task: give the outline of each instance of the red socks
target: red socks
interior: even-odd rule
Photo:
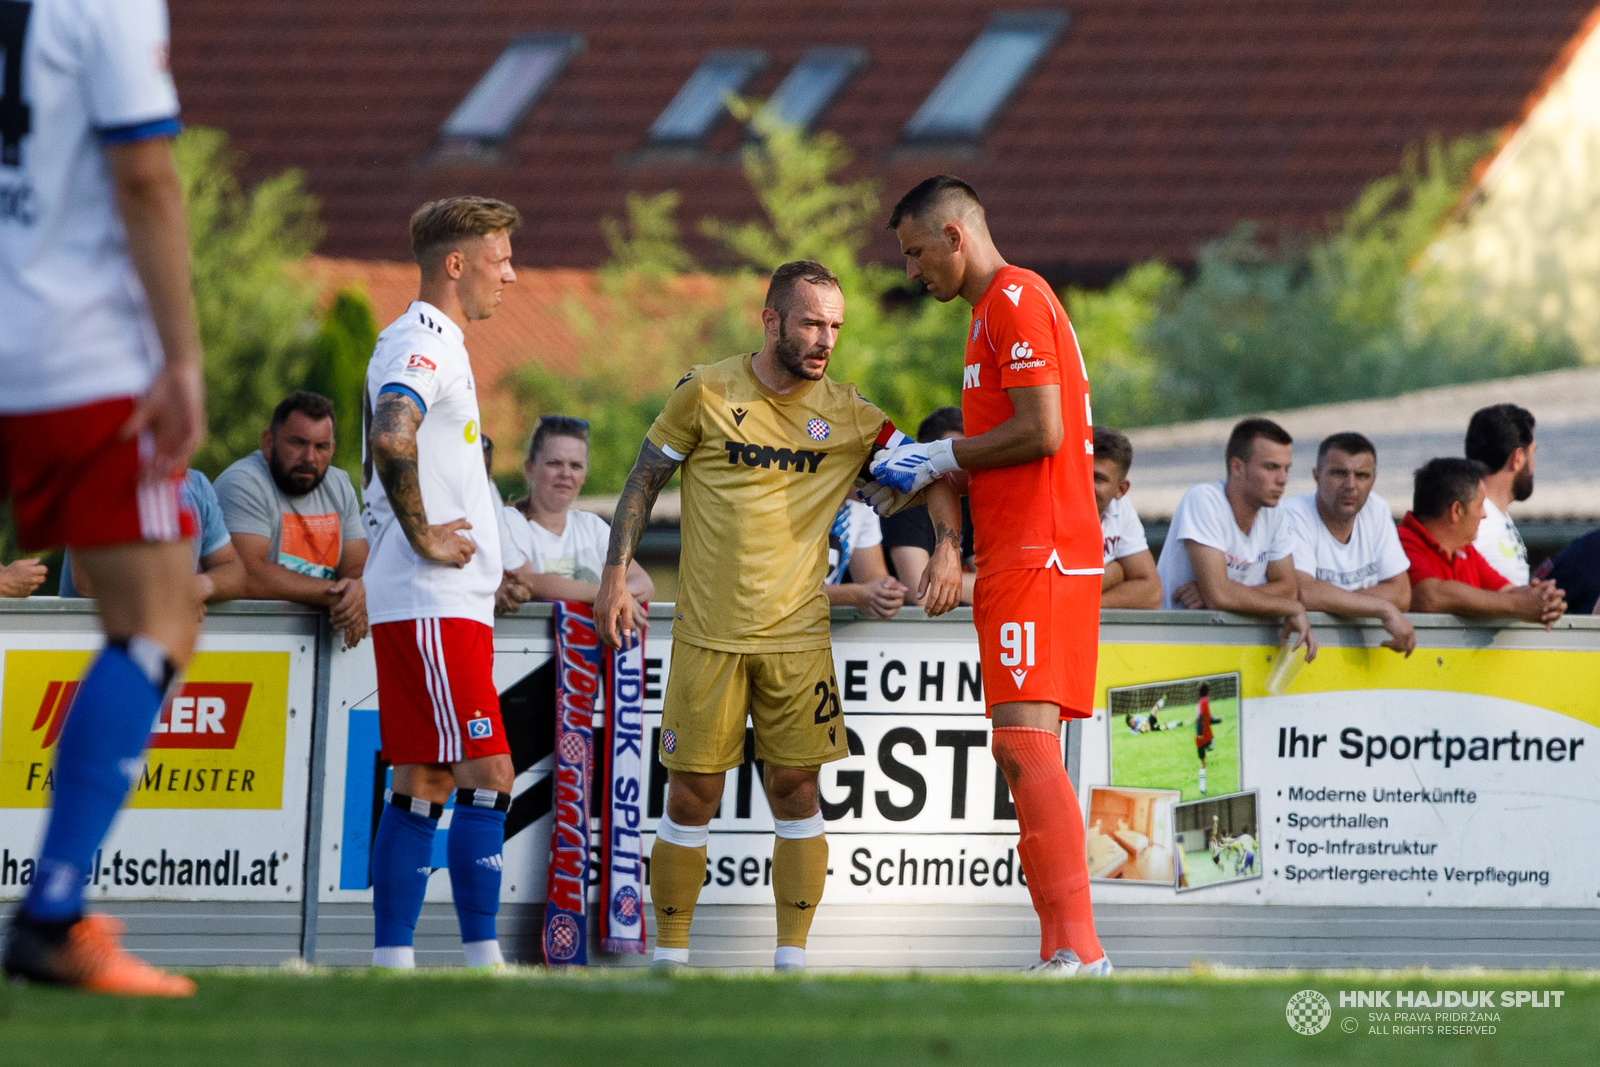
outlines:
[[[1053,731],[1026,727],[996,727],[993,731],[993,754],[1008,782],[1016,805],[1021,833],[1018,850],[1041,926],[1040,959],[1049,959],[1060,948],[1071,948],[1085,965],[1104,956],[1095,930],[1088,881],[1082,812],[1061,759],[1060,740]]]

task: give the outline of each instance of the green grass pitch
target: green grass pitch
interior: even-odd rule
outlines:
[[[1396,977],[1309,975],[1131,977],[1102,981],[1043,981],[1009,977],[818,977],[805,979],[700,975],[670,978],[614,972],[567,976],[530,972],[494,977],[447,974],[394,978],[362,972],[303,975],[272,973],[199,973],[200,994],[189,1001],[121,1001],[34,987],[0,990],[0,1061],[11,1067],[166,1067],[472,1064],[741,1065],[822,1067],[913,1064],[1177,1064],[1186,1067],[1361,1063],[1410,1067],[1590,1062],[1600,1011],[1600,980],[1593,976],[1532,974]],[[1338,1007],[1338,989],[1388,988],[1473,989],[1565,989],[1560,1009],[1503,1009],[1495,1035],[1449,1036],[1386,1035],[1343,1032],[1342,1020],[1368,1013]],[[1322,992],[1334,1004],[1331,1026],[1305,1037],[1290,1029],[1284,1013],[1290,995],[1306,987]]]
[[[1183,724],[1181,728],[1134,735],[1128,730],[1124,715],[1112,715],[1109,724],[1111,740],[1111,785],[1182,790],[1181,802],[1200,799],[1198,784],[1199,764],[1194,743],[1195,705],[1170,706],[1158,713],[1158,722]],[[1207,796],[1212,797],[1240,791],[1238,726],[1239,708],[1238,698],[1213,699],[1211,712],[1224,721],[1213,723],[1214,746],[1207,758]]]

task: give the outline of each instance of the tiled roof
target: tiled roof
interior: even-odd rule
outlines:
[[[272,0],[171,0],[174,66],[187,121],[226,128],[254,178],[299,166],[322,201],[330,255],[396,260],[406,256],[406,215],[421,200],[467,190],[511,199],[527,215],[518,260],[542,267],[594,266],[606,257],[598,220],[621,211],[625,192],[680,188],[687,232],[700,216],[749,217],[755,205],[733,160],[742,133],[725,120],[700,152],[678,157],[645,151],[647,129],[711,48],[763,48],[773,60],[748,90],[767,94],[811,45],[859,45],[869,59],[820,122],[843,135],[857,154],[852,172],[882,177],[887,201],[930,173],[949,170],[972,180],[988,203],[997,240],[1010,258],[1064,279],[1094,279],[1146,257],[1188,260],[1195,246],[1249,217],[1273,226],[1312,227],[1352,200],[1364,183],[1395,168],[1403,147],[1436,132],[1449,136],[1499,129],[1514,121],[1593,6],[1593,0],[1085,0],[1067,5],[1072,23],[977,144],[957,149],[909,148],[900,143],[903,125],[996,10],[1023,7],[1022,2],[849,0]],[[494,165],[428,163],[439,126],[516,33],[577,31],[586,44],[518,126]],[[881,233],[869,252],[891,262],[897,248]]]

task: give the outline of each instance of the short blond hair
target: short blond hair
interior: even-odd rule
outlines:
[[[513,206],[500,200],[476,196],[457,196],[425,203],[411,215],[410,228],[414,256],[420,265],[428,267],[444,254],[458,247],[462,240],[469,237],[482,237],[492,233],[514,230],[521,222],[520,212]]]

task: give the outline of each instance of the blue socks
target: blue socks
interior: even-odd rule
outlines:
[[[464,944],[496,941],[496,923],[502,877],[502,853],[505,821],[510,799],[509,795],[490,790],[463,789],[458,790],[447,843],[448,862],[454,900]]]
[[[136,637],[128,640],[108,642],[81,681],[60,736],[55,765],[53,810],[41,849],[38,868],[23,909],[28,917],[41,922],[65,922],[81,914],[84,881],[91,873],[94,853],[111,827],[131,783],[141,772],[140,758],[174,672],[162,647],[148,638]]]
[[[428,880],[434,836],[443,806],[392,793],[389,802],[384,805],[372,850],[373,905],[375,918],[375,947],[412,946]]]

